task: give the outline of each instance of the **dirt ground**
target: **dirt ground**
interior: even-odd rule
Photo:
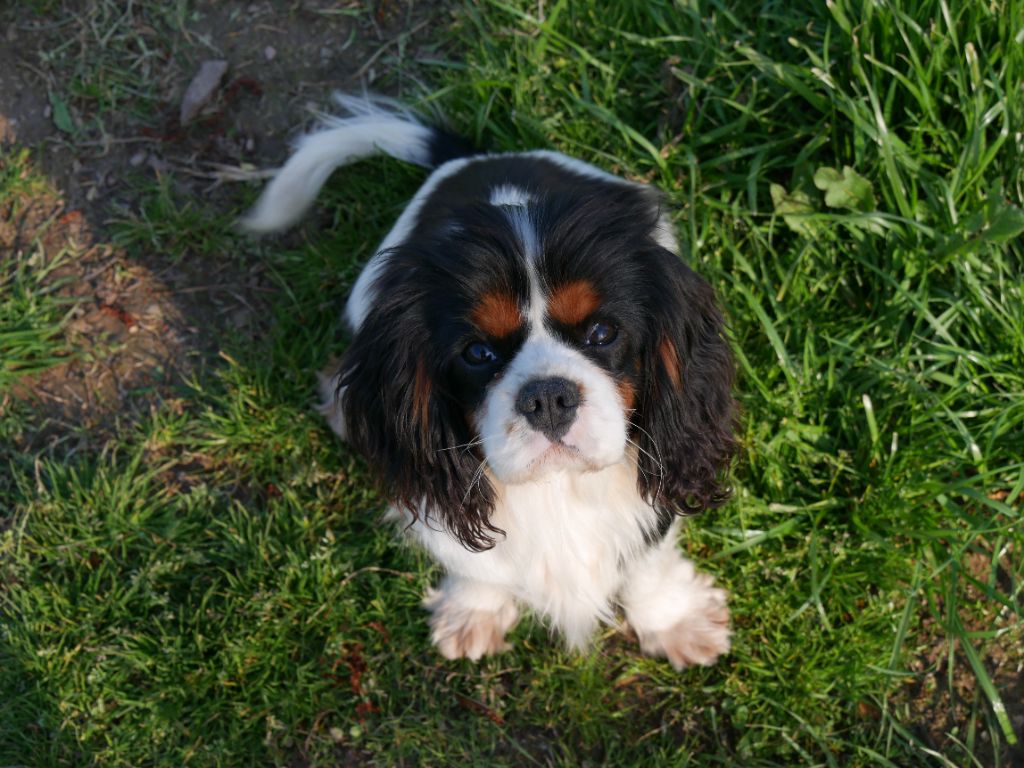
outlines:
[[[215,362],[218,333],[253,333],[272,289],[258,264],[242,267],[233,258],[212,261],[199,253],[127,252],[108,243],[110,219],[140,213],[139,189],[164,181],[174,199],[231,211],[241,191],[235,177],[279,164],[287,154],[288,141],[311,122],[311,109],[327,107],[330,91],[367,89],[398,94],[410,80],[418,57],[435,55],[431,30],[447,13],[442,3],[386,1],[375,4],[323,2],[195,2],[177,18],[157,4],[129,6],[105,0],[83,2],[22,4],[0,10],[0,147],[30,147],[34,166],[51,180],[52,193],[16,203],[0,215],[0,248],[16,251],[30,247],[39,235],[48,260],[64,252],[64,264],[54,276],[67,284],[63,292],[77,300],[67,332],[75,360],[25,382],[16,395],[28,398],[49,417],[42,435],[108,435],[133,414],[173,399],[173,383]],[[183,96],[203,61],[226,61],[227,72],[196,118],[185,126],[179,121]],[[144,90],[143,110],[127,98],[112,106],[119,88]]]
[[[978,697],[982,695],[976,677],[961,656],[950,670],[951,651],[963,655],[961,648],[952,648],[944,630],[930,616],[924,622],[921,634],[927,640],[908,665],[914,676],[893,699],[894,705],[907,707],[919,738],[940,754],[949,754],[955,745],[954,737],[964,742],[971,728],[970,714]],[[1005,635],[999,643],[987,643],[983,663],[1005,706],[1008,719],[1016,735],[1024,732],[1024,631],[1012,612],[1005,609],[996,621],[997,631]],[[998,559],[988,552],[979,551],[966,554],[962,564],[963,571],[981,584],[987,584],[995,564],[995,580],[1008,595],[1013,593],[1007,553]],[[977,734],[978,744],[973,752],[985,765],[1024,766],[1024,742],[1012,746],[1001,743],[998,749],[1000,760],[997,764],[990,734],[982,727]],[[960,619],[968,632],[983,634],[991,628],[991,618],[973,617],[962,612]],[[983,602],[982,590],[972,584],[966,589],[969,601]],[[928,606],[921,605],[922,614],[929,616]],[[987,548],[986,542],[978,542],[980,548]]]

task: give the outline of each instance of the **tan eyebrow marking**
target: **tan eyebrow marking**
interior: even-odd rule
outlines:
[[[470,318],[477,328],[489,336],[495,338],[504,338],[519,330],[523,324],[523,319],[517,303],[510,294],[493,290],[483,295],[471,312]]]
[[[600,297],[593,285],[587,280],[575,280],[556,287],[551,293],[548,304],[548,312],[551,318],[557,322],[569,326],[574,326],[580,324],[594,313],[600,305],[601,301]]]

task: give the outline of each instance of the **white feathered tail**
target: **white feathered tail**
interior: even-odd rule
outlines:
[[[296,142],[293,154],[266,187],[257,203],[237,224],[241,230],[255,234],[262,234],[284,229],[297,222],[312,204],[321,188],[333,171],[342,166],[373,155],[384,154],[419,165],[432,167],[431,141],[441,134],[437,129],[423,125],[413,113],[396,101],[382,97],[335,94],[334,99],[349,115],[345,117],[322,115],[319,129],[302,137]]]

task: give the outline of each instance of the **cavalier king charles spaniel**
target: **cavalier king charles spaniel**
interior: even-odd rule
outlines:
[[[660,193],[554,151],[479,152],[388,99],[338,96],[348,117],[325,117],[317,131],[302,138],[241,225],[254,234],[282,229],[299,219],[335,168],[380,152],[433,170],[355,282],[345,313],[353,338],[338,367],[322,379],[323,410],[334,430],[366,458],[406,531],[444,567],[445,576],[426,596],[433,643],[446,658],[478,658],[508,649],[505,638],[525,606],[546,619],[574,649],[585,646],[600,622],[613,622],[620,607],[646,655],[667,657],[674,667],[711,664],[730,647],[726,592],[684,558],[677,547],[680,515],[721,504],[728,495],[720,480],[734,450],[733,364],[712,288],[683,262]]]

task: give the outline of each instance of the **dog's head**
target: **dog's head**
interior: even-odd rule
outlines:
[[[733,451],[732,361],[711,287],[659,242],[659,205],[652,191],[623,183],[592,194],[537,191],[529,196],[496,190],[489,203],[450,207],[389,252],[376,278],[373,303],[342,362],[338,382],[348,437],[380,475],[392,500],[415,512],[428,511],[470,549],[487,549],[498,530],[489,523],[497,484],[527,484],[554,472],[588,473],[624,461],[634,464],[639,494],[663,511],[696,510],[719,504],[726,495],[718,477]]]

